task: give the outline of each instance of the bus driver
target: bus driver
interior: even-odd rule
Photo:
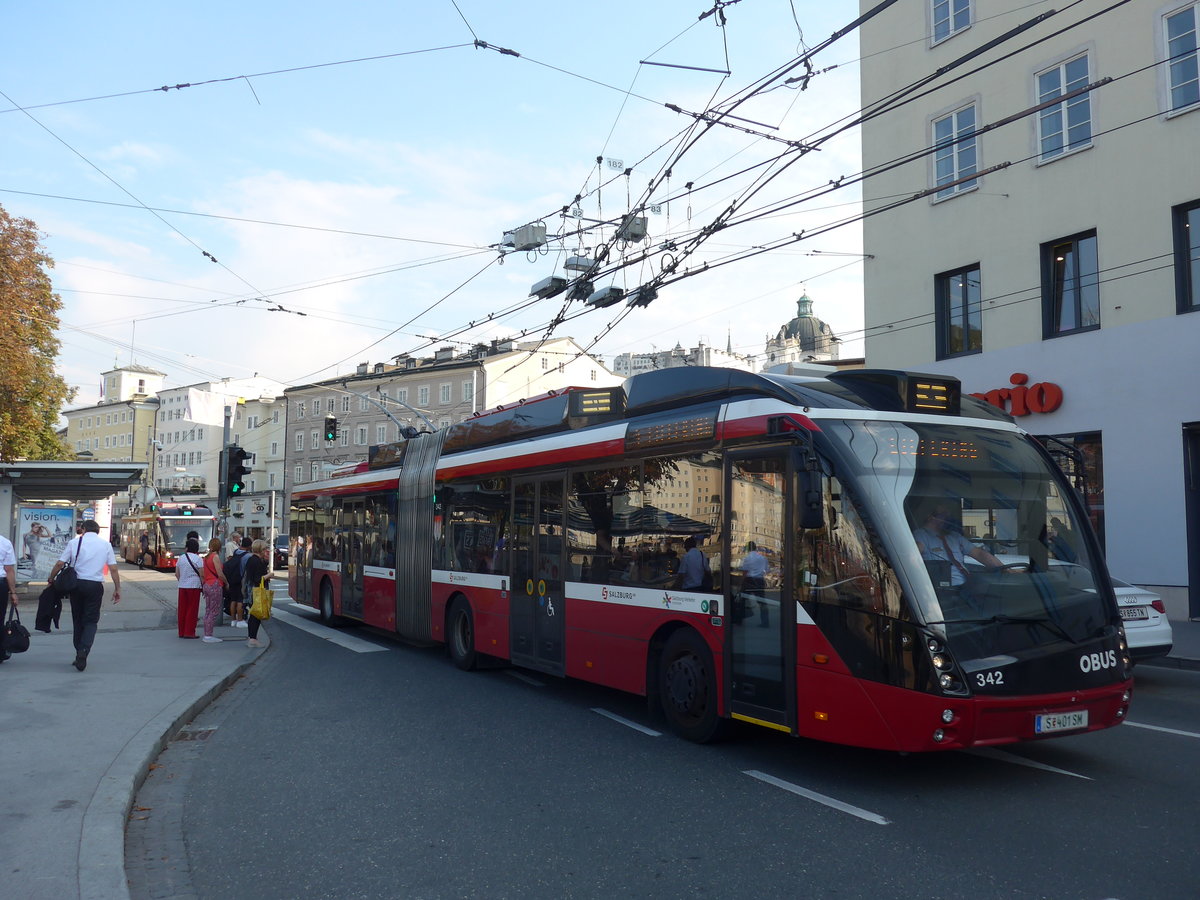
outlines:
[[[969,556],[988,568],[1003,568],[1003,563],[987,550],[972,543],[957,530],[951,527],[955,522],[952,506],[946,501],[934,503],[921,526],[912,533],[923,560],[949,563],[951,587],[958,587],[966,582],[968,574],[965,559]]]

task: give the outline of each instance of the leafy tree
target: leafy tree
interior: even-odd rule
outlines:
[[[60,410],[73,399],[74,392],[54,369],[61,342],[55,337],[61,300],[52,290],[48,272],[54,260],[43,250],[35,223],[27,219],[14,218],[0,205],[0,459],[71,459],[74,455],[55,432]]]

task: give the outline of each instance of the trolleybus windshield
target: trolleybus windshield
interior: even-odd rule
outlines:
[[[858,500],[873,520],[904,583],[913,616],[928,625],[942,629],[961,660],[1015,653],[1060,642],[1079,643],[1102,635],[1113,617],[1106,579],[1093,577],[1093,570],[1102,571],[1070,487],[1026,436],[1017,431],[944,424],[884,421],[821,422],[824,436],[833,442],[842,465],[852,469]]]

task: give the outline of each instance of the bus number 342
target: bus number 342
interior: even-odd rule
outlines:
[[[999,686],[1004,684],[1004,673],[998,669],[993,671],[975,673],[975,679],[978,687]]]

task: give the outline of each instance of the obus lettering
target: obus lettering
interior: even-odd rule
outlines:
[[[1082,671],[1086,673],[1117,667],[1117,658],[1115,650],[1109,650],[1102,653],[1083,654],[1080,658],[1079,664]]]

